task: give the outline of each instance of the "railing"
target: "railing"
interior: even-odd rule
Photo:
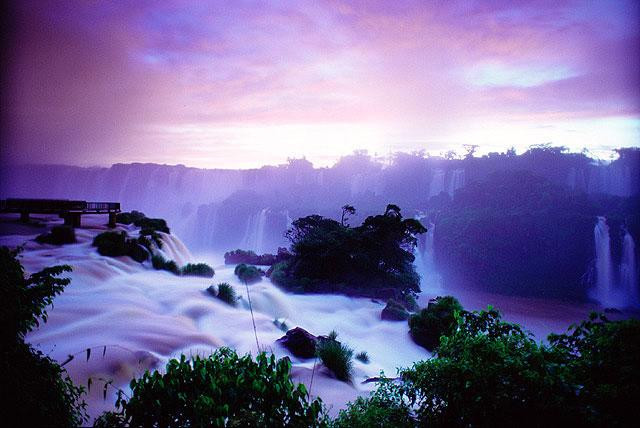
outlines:
[[[120,203],[108,202],[87,202],[86,210],[92,211],[96,210],[105,211],[120,211]]]
[[[120,212],[120,203],[112,202],[89,202],[78,200],[52,199],[29,199],[11,198],[4,200],[0,200],[0,211],[9,212],[46,213],[75,212],[83,212],[88,211],[95,212],[99,211],[104,212]]]

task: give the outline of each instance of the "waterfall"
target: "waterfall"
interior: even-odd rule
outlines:
[[[456,169],[451,172],[451,175],[448,187],[448,193],[452,198],[456,190],[464,186],[465,178],[465,173],[464,169]]]
[[[158,250],[166,259],[175,261],[178,266],[183,266],[188,263],[193,261],[194,259],[191,253],[181,240],[176,236],[172,234],[167,234],[163,232],[156,232],[160,235],[163,244],[161,249]]]
[[[445,178],[445,172],[441,169],[435,169],[433,173],[431,181],[429,187],[429,197],[436,196],[440,194],[441,192],[445,190],[444,186]]]
[[[248,218],[244,236],[241,242],[241,249],[253,251],[258,254],[263,254],[265,251],[265,247],[264,243],[265,239],[265,235],[266,223],[268,208],[263,208],[258,214],[252,215]]]
[[[626,229],[623,240],[622,255],[620,270],[621,287],[628,298],[628,303],[633,306],[639,306],[640,304],[639,288],[636,261],[635,244],[633,238],[629,232]]]
[[[255,252],[258,254],[263,254],[265,251],[264,244],[265,232],[266,220],[267,208],[261,210],[258,217],[257,226],[256,241]]]
[[[610,240],[609,229],[605,217],[599,216],[594,230],[596,261],[596,298],[605,305],[609,305],[612,293],[612,264],[610,246]]]
[[[436,270],[434,260],[434,240],[435,224],[431,221],[427,227],[427,233],[419,236],[418,241],[418,245],[414,251],[416,271],[421,277],[420,283],[422,291],[431,294],[439,294],[442,290],[441,278]],[[416,216],[416,220],[420,220],[424,217]]]
[[[289,210],[285,210],[286,224],[286,230],[288,231],[292,226],[293,220],[290,215]]]
[[[630,233],[625,229],[622,244],[622,255],[619,267],[615,268],[611,255],[611,247],[609,229],[605,217],[600,216],[594,229],[596,261],[595,259],[596,279],[593,297],[604,306],[613,307],[636,307],[640,306],[635,248],[635,243]]]

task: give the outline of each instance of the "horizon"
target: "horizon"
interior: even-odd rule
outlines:
[[[107,164],[74,164],[41,162],[43,163],[30,162],[11,164],[4,164],[8,167],[41,166],[66,167],[90,169],[95,168],[103,168],[107,169],[117,165],[154,165],[170,167],[179,167],[202,170],[241,171],[259,170],[266,168],[276,168],[285,167],[294,161],[308,161],[313,169],[330,169],[336,167],[341,161],[350,157],[359,156],[367,157],[373,163],[377,163],[385,167],[393,165],[394,157],[400,155],[419,157],[426,160],[455,161],[464,161],[470,158],[481,159],[487,156],[495,154],[503,156],[507,154],[507,150],[490,152],[483,151],[481,147],[476,146],[474,153],[470,155],[463,153],[464,147],[452,150],[448,153],[442,152],[434,154],[422,150],[410,151],[398,151],[384,155],[372,154],[363,148],[339,157],[330,163],[324,164],[317,164],[303,156],[299,157],[287,157],[284,162],[273,164],[264,164],[255,166],[239,167],[215,167],[188,165],[181,163],[165,163],[149,161],[126,161]],[[620,147],[605,151],[593,152],[584,148],[579,151],[573,151],[563,146],[554,146],[547,144],[539,144],[530,146],[519,152],[515,152],[516,156],[522,155],[531,149],[541,148],[560,149],[563,155],[580,154],[600,165],[607,165],[619,159],[620,155],[616,150],[625,149],[640,149],[640,147]],[[447,153],[455,157],[447,158]]]
[[[4,78],[2,147],[0,164],[60,164],[101,167],[118,163],[158,163],[208,169],[252,169],[286,163],[288,158],[306,158],[316,167],[325,167],[360,149],[377,156],[423,150],[435,154],[477,143],[480,153],[503,151],[514,146],[519,153],[532,145],[549,143],[576,151],[585,148],[598,159],[609,159],[612,148],[640,146],[640,6],[634,1],[586,3],[566,2],[455,2],[437,5],[410,1],[391,4],[375,2],[209,3],[190,5],[177,0],[158,5],[68,1],[54,2],[32,1],[12,2],[7,9],[9,52]]]

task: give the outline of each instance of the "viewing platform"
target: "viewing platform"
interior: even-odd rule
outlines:
[[[119,202],[90,202],[79,200],[57,199],[33,199],[9,198],[0,201],[0,213],[15,213],[20,214],[20,221],[28,223],[30,214],[56,214],[65,220],[63,224],[78,228],[81,224],[81,216],[84,214],[107,214],[109,218],[108,223],[109,227],[116,227],[116,214],[121,211]]]

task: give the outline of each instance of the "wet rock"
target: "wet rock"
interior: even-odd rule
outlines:
[[[385,307],[381,313],[381,319],[389,321],[403,321],[409,319],[409,314],[402,304],[392,299],[390,299]]]
[[[287,331],[286,335],[277,340],[277,342],[290,351],[295,356],[301,358],[314,358],[316,350],[316,345],[318,341],[318,337],[299,327],[295,328]]]

